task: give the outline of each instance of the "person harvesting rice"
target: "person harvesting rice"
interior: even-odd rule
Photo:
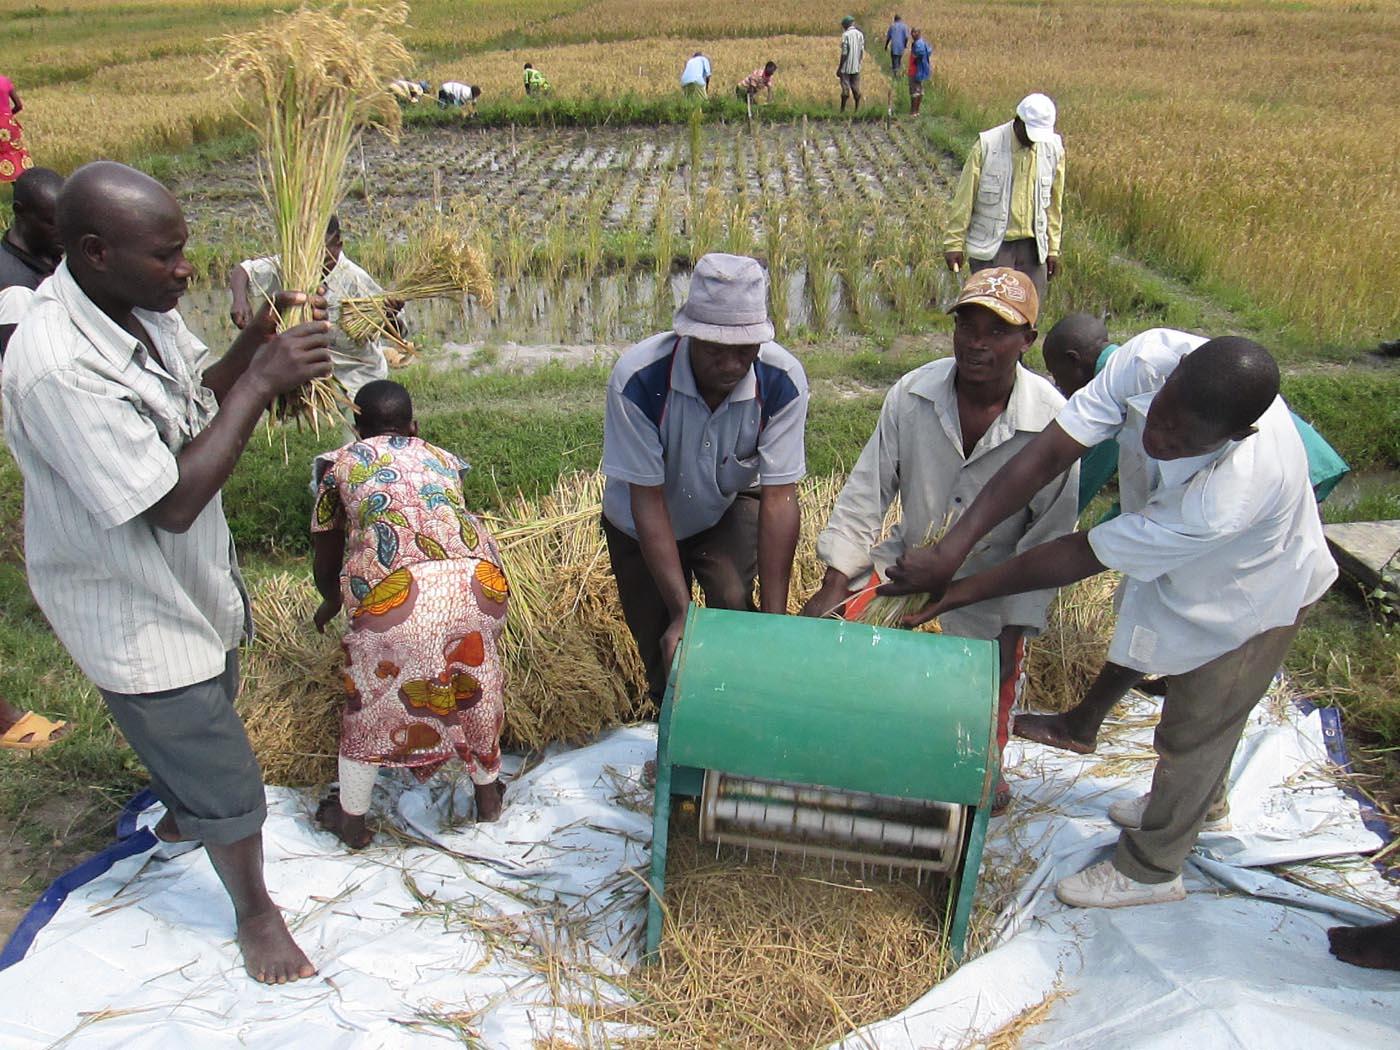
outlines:
[[[351,398],[367,383],[388,376],[388,364],[381,341],[374,336],[357,339],[348,334],[340,324],[341,305],[345,300],[383,296],[383,288],[344,252],[339,217],[332,215],[326,229],[322,275],[330,319],[335,326],[331,348],[335,378]],[[283,278],[280,256],[268,256],[244,261],[231,269],[229,284],[232,295],[231,320],[241,330],[255,314],[255,304],[263,302],[281,287]],[[401,303],[388,303],[391,319],[396,316]]]
[[[903,377],[887,395],[877,427],[861,454],[817,543],[818,556],[827,566],[821,587],[803,606],[803,615],[822,616],[844,606],[845,618],[890,625],[887,616],[872,616],[886,599],[873,600],[872,588],[897,559],[930,538],[970,507],[997,471],[1052,421],[1065,402],[1048,381],[1024,368],[1020,360],[1036,339],[1037,295],[1028,276],[1008,268],[995,268],[971,276],[952,310],[955,317],[953,358],[930,362]],[[998,717],[998,746],[1004,747],[1021,677],[1025,638],[1043,631],[1053,590],[1043,589],[1021,597],[984,602],[947,616],[941,625],[949,633],[999,642],[1001,683]],[[1044,482],[1025,507],[980,545],[967,572],[991,568],[1023,550],[1073,531],[1076,518],[1077,470],[1074,466]],[[896,495],[901,499],[901,518],[889,537],[877,543],[886,514]],[[1011,791],[1003,778],[997,785],[994,814],[1008,805]]]
[[[363,386],[355,400],[358,438],[332,454],[319,480],[312,522],[315,584],[323,599],[313,620],[320,631],[345,607],[350,625],[343,640],[346,695],[339,758],[340,786],[318,808],[317,821],[353,849],[365,846],[373,836],[364,822],[379,767],[406,767],[423,781],[455,755],[463,760],[474,783],[478,820],[493,821],[500,815],[504,789],[499,779],[504,677],[497,644],[504,625],[509,589],[494,538],[465,507],[460,477],[469,468],[455,456],[420,439],[409,393],[396,382],[381,380]]]

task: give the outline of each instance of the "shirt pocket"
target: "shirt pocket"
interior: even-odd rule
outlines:
[[[717,467],[717,480],[720,491],[725,495],[733,495],[753,487],[758,480],[760,472],[760,457],[755,447],[751,455],[743,456],[731,453],[724,456]]]
[[[1003,180],[1000,176],[983,173],[979,181],[977,195],[977,203],[984,205],[995,205],[1001,200],[1003,193]]]

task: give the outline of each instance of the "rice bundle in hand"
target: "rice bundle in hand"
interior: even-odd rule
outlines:
[[[929,595],[924,593],[898,596],[876,595],[861,611],[857,617],[858,622],[886,628],[902,627],[903,617],[917,612],[929,603]],[[931,526],[921,547],[933,546],[942,538],[951,524],[952,516],[951,511],[942,524]],[[936,619],[919,626],[917,630],[933,633],[943,633]]]
[[[353,339],[358,341],[376,338],[394,331],[392,303],[435,298],[461,299],[469,294],[488,310],[494,305],[494,283],[485,255],[473,241],[468,232],[439,223],[414,237],[406,265],[391,290],[380,295],[342,300],[339,326]]]
[[[343,195],[346,159],[356,135],[366,127],[397,133],[401,111],[385,85],[412,62],[396,33],[408,20],[408,3],[396,2],[369,6],[345,5],[306,6],[292,14],[270,18],[262,28],[227,37],[217,74],[232,84],[247,108],[246,118],[258,136],[261,156],[260,181],[274,220],[283,288],[313,292],[323,283],[325,230]],[[315,380],[281,402],[279,416],[308,419],[319,432],[319,415],[334,410],[343,398],[333,378]],[[309,319],[309,307],[279,319],[285,328]]]

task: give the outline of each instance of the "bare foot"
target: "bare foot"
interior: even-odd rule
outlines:
[[[1400,917],[1383,924],[1366,927],[1335,927],[1328,930],[1330,951],[1340,960],[1356,966],[1379,969],[1400,970]]]
[[[476,822],[493,822],[499,819],[502,811],[506,785],[499,779],[491,783],[482,785],[475,785]]]
[[[348,847],[353,850],[359,850],[369,845],[373,838],[373,833],[368,827],[364,815],[352,815],[345,812],[340,803],[338,793],[332,791],[319,805],[316,814],[316,820],[320,827],[334,834]]]
[[[282,984],[313,976],[317,971],[292,938],[279,911],[275,908],[241,919],[238,924],[237,941],[242,952],[246,971],[257,981],[267,984]]]
[[[1015,718],[1012,729],[1013,735],[1059,749],[1085,755],[1094,753],[1096,749],[1096,739],[1082,739],[1072,733],[1064,715],[1020,715]]]

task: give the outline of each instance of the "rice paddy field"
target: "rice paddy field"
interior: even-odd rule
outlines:
[[[934,79],[920,119],[872,53],[859,120],[839,115],[834,67],[843,3],[797,0],[668,5],[642,0],[414,0],[404,41],[412,57],[404,76],[482,85],[476,114],[410,106],[397,141],[373,134],[351,150],[342,215],[348,253],[389,286],[414,265],[415,247],[442,230],[470,240],[494,279],[493,300],[411,302],[406,314],[419,357],[395,374],[412,390],[424,436],[472,461],[467,502],[489,517],[508,554],[519,600],[512,620],[509,743],[530,750],[650,713],[639,702],[639,668],[618,613],[596,523],[604,387],[612,356],[629,341],[668,326],[696,258],[712,249],[759,255],[769,264],[771,314],[813,382],[794,607],[820,580],[813,543],[843,476],[868,436],[887,387],[906,371],[951,349],[944,309],[957,290],[941,259],[945,205],[975,131],[1007,119],[1018,97],[1037,89],[1055,97],[1069,157],[1064,266],[1044,306],[1047,323],[1073,308],[1104,312],[1117,339],[1154,324],[1257,336],[1280,355],[1289,403],[1318,427],[1358,471],[1323,509],[1329,519],[1400,518],[1400,364],[1376,349],[1400,336],[1400,62],[1400,5],[1332,0],[957,0],[853,8],[875,49],[894,6],[935,44]],[[164,178],[185,206],[199,279],[181,306],[192,327],[216,348],[232,336],[225,282],[228,267],[275,244],[250,138],[227,83],[211,74],[223,35],[269,25],[291,4],[274,0],[0,0],[0,68],[23,96],[25,133],[37,162],[67,171],[96,156],[128,160]],[[816,1045],[893,1010],[948,965],[935,908],[897,884],[871,906],[896,983],[873,981],[866,967],[805,972],[792,960],[869,947],[861,913],[843,913],[815,944],[803,907],[822,914],[839,896],[796,899],[756,876],[740,896],[753,907],[792,902],[791,922],[745,948],[715,909],[740,877],[730,857],[695,865],[683,899],[690,941],[672,940],[659,981],[637,984],[665,1045],[776,1045],[783,1024],[796,1045]],[[107,838],[114,812],[144,778],[95,694],[53,638],[27,592],[20,543],[20,481],[12,460],[0,454],[0,696],[73,722],[69,741],[24,763],[0,755],[0,935],[55,875]],[[334,642],[311,631],[305,463],[338,436],[288,428],[283,438],[253,441],[225,490],[225,505],[258,602],[260,644],[249,653],[243,710],[271,780],[311,787],[332,776],[338,693]],[[1360,785],[1390,799],[1400,778],[1400,636],[1372,603],[1339,587],[1317,610],[1291,656],[1290,670],[1318,700],[1344,706],[1362,756]],[[1104,655],[1111,587],[1099,580],[1062,594],[1048,632],[1031,651],[1032,703],[1049,710],[1071,706]],[[693,50],[711,56],[717,95],[698,110],[681,103],[676,78]],[[768,58],[779,64],[774,103],[747,112],[731,85]],[[795,984],[774,988],[733,962],[758,950]],[[531,60],[554,85],[547,100],[525,100],[519,78]],[[675,989],[711,987],[722,970],[736,1007]],[[780,1028],[743,1030],[760,1013]],[[315,728],[292,747],[291,723]]]

